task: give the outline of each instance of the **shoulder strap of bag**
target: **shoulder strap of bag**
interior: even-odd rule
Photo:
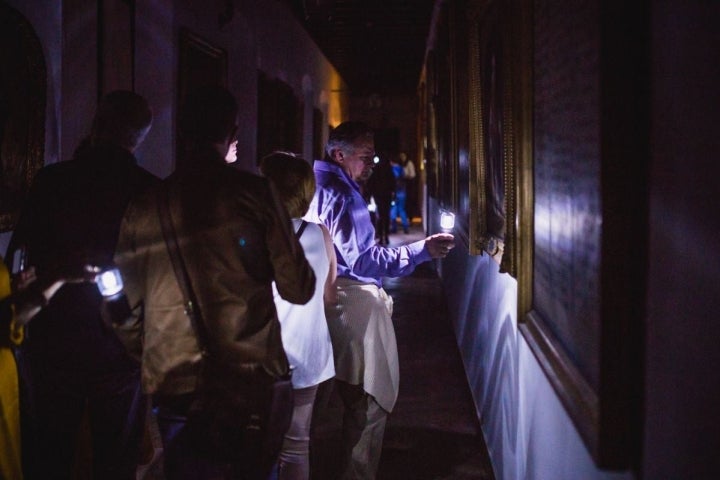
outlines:
[[[157,200],[158,214],[160,221],[164,238],[166,245],[176,277],[184,298],[185,313],[189,318],[193,329],[196,335],[203,356],[208,355],[208,346],[207,335],[197,301],[188,276],[186,267],[181,254],[169,206],[170,198],[167,183],[157,190]]]
[[[295,237],[299,240],[302,235],[304,231],[307,226],[308,222],[304,220],[302,220],[302,222],[298,230],[295,235],[297,236]]]

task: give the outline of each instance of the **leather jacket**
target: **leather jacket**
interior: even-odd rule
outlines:
[[[132,201],[122,223],[115,259],[124,279],[126,295],[136,318],[116,327],[116,331],[131,352],[142,358],[142,378],[145,392],[169,395],[189,393],[195,389],[201,357],[196,337],[188,316],[184,312],[183,299],[163,237],[157,205],[159,190],[167,189],[172,220],[178,237],[180,249],[209,339],[209,349],[232,369],[245,372],[260,368],[275,378],[288,372],[288,363],[283,349],[271,285],[274,280],[281,296],[292,303],[304,304],[312,297],[315,282],[314,275],[293,232],[288,215],[273,188],[266,179],[228,166],[220,156],[208,150],[194,158],[190,164],[171,175],[158,187]]]

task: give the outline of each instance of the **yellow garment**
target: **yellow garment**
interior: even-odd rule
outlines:
[[[10,347],[0,347],[0,479],[22,479],[20,440],[19,409],[19,395],[17,370],[14,357]],[[11,293],[10,284],[10,274],[0,256],[0,299],[7,297]],[[16,340],[14,324],[10,322],[10,332],[2,332],[10,335],[11,339]]]

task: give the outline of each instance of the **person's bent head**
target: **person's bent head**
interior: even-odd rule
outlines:
[[[213,147],[224,159],[227,155],[229,147],[233,143],[237,130],[238,105],[233,95],[225,88],[216,86],[206,86],[193,91],[188,94],[179,115],[179,133],[181,142],[188,148],[193,149],[200,147]]]
[[[335,163],[341,167],[352,180],[359,181],[367,180],[372,172],[374,153],[374,132],[366,123],[354,121],[347,121],[339,125],[331,131],[326,148],[326,159]]]
[[[315,180],[312,168],[309,163],[300,157],[288,152],[276,151],[262,158],[260,165],[260,172],[274,184],[285,207],[291,218],[299,218],[305,215],[315,192]]]
[[[91,144],[108,143],[120,146],[132,152],[141,144],[151,127],[153,115],[147,101],[141,96],[131,91],[119,90],[105,95],[99,103],[94,117],[91,134]]]

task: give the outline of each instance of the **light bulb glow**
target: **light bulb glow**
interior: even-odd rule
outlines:
[[[455,216],[453,213],[446,211],[442,211],[440,215],[440,228],[444,231],[449,231],[454,228],[455,220]]]
[[[115,295],[123,289],[123,283],[122,278],[118,269],[113,269],[102,272],[98,275],[95,281],[102,296],[107,297]]]

